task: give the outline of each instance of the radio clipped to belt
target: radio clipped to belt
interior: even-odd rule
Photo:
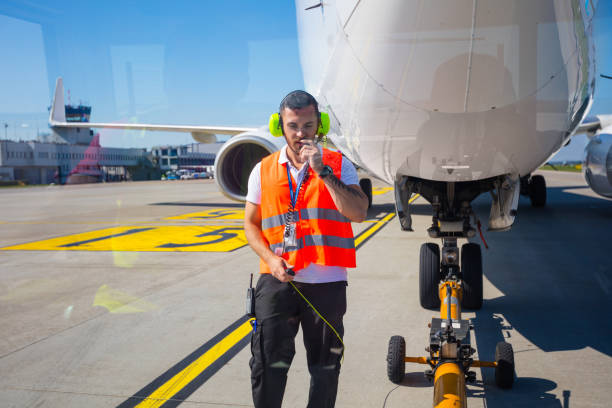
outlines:
[[[251,272],[250,280],[250,284],[248,289],[247,287],[246,304],[246,314],[251,317],[255,317],[255,291],[252,285],[253,279],[253,275]]]

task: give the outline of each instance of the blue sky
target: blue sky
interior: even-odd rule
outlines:
[[[251,0],[153,1],[77,1],[5,0],[0,5],[0,50],[3,62],[0,67],[0,124],[9,123],[9,128],[0,127],[10,139],[33,139],[39,131],[47,131],[47,112],[57,76],[62,76],[72,104],[84,102],[92,106],[92,121],[126,121],[151,123],[198,124],[249,126],[266,124],[268,114],[276,109],[279,100],[290,90],[304,87],[299,61],[294,3],[288,0],[260,1]],[[102,144],[109,146],[146,146],[192,142],[190,135],[148,132],[102,131]],[[600,0],[595,29],[599,73],[612,73],[612,30],[612,5]],[[599,79],[592,113],[612,113],[612,80]],[[556,156],[564,160],[580,159],[587,138],[578,136]]]
[[[9,120],[8,137],[26,137],[27,133],[35,137],[35,123],[24,120],[36,114],[39,128],[46,128],[46,109],[50,102],[57,77],[62,76],[72,103],[85,102],[93,106],[91,121],[126,121],[158,123],[231,125],[263,125],[287,91],[304,87],[298,53],[294,3],[286,0],[260,2],[259,1],[111,1],[17,2],[0,5],[0,49],[7,64],[0,64],[0,122]],[[103,144],[125,146],[192,142],[191,135],[179,134],[107,131],[102,134]],[[130,75],[132,79],[133,98],[127,92]],[[21,128],[20,120],[30,124],[29,128]]]

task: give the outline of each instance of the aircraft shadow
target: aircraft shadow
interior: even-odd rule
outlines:
[[[482,244],[484,274],[491,283],[502,292],[502,296],[486,301],[473,320],[479,357],[484,360],[494,360],[496,342],[505,341],[512,342],[509,329],[514,329],[535,346],[546,352],[583,349],[589,347],[612,357],[612,344],[609,340],[612,330],[612,319],[601,319],[601,306],[606,305],[612,289],[609,236],[612,225],[612,201],[570,193],[564,188],[547,188],[548,197],[546,208],[532,208],[528,198],[521,197],[517,217],[511,232],[484,232],[490,249],[486,251]],[[563,402],[549,391],[556,389],[556,383],[543,379],[520,377],[520,367],[516,367],[517,375],[511,394],[494,386],[494,369],[482,368],[487,406],[521,406],[568,407],[571,391],[563,390]],[[490,209],[490,197],[486,196],[475,201],[472,206],[482,220],[487,220]],[[471,241],[481,244],[480,238]]]
[[[368,210],[367,219],[375,218],[378,214],[383,213],[395,213],[396,211],[395,205],[392,203],[385,203],[383,204],[373,204]],[[423,215],[432,216],[431,204],[424,202],[426,203],[412,204],[410,206],[410,213],[413,215]]]

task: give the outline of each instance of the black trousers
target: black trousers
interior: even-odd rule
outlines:
[[[253,400],[256,408],[272,408],[281,407],[287,379],[287,374],[295,353],[295,337],[301,324],[307,356],[308,369],[311,376],[308,404],[308,408],[334,407],[336,398],[343,346],[337,336],[300,296],[289,283],[282,283],[269,274],[262,274],[258,280],[255,293],[255,310],[257,325],[251,341],[252,356],[250,362]],[[328,283],[312,284],[294,282],[295,285],[320,313],[336,330],[342,338],[344,334],[343,317],[346,311],[346,281]]]

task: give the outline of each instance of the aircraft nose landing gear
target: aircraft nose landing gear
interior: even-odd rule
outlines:
[[[467,407],[466,383],[476,381],[476,372],[469,370],[473,367],[495,367],[495,382],[501,388],[510,388],[514,380],[514,358],[511,344],[503,342],[497,344],[494,362],[473,360],[473,356],[476,350],[470,346],[468,333],[472,328],[470,321],[461,319],[461,308],[481,309],[483,301],[483,282],[481,250],[479,244],[469,243],[462,245],[460,257],[456,239],[472,236],[474,231],[470,226],[469,221],[472,209],[464,205],[463,220],[440,221],[435,215],[433,224],[429,231],[431,237],[442,238],[442,248],[432,242],[421,245],[419,275],[419,288],[421,305],[429,309],[440,308],[440,318],[433,318],[430,324],[430,342],[426,349],[429,353],[428,357],[405,357],[405,339],[400,336],[391,336],[387,357],[387,373],[390,380],[399,384],[404,379],[406,362],[428,364],[431,368],[425,372],[425,376],[434,382],[433,407]]]
[[[473,360],[475,349],[471,347],[468,334],[472,327],[470,321],[461,319],[461,308],[479,310],[483,303],[483,270],[480,246],[475,243],[463,243],[460,252],[457,242],[459,238],[472,238],[477,234],[471,223],[472,217],[480,232],[480,223],[472,210],[470,203],[483,192],[490,192],[493,198],[489,220],[489,229],[502,231],[510,228],[514,222],[519,195],[518,176],[510,174],[489,179],[471,182],[434,182],[403,176],[396,180],[396,207],[403,231],[411,229],[408,197],[417,192],[433,206],[432,226],[427,230],[430,237],[442,239],[442,247],[434,243],[424,243],[420,249],[419,282],[419,297],[421,306],[427,309],[440,309],[440,317],[431,319],[430,327],[429,357],[405,357],[406,344],[402,336],[394,336],[390,338],[387,359],[387,375],[393,383],[400,383],[404,379],[406,362],[430,365],[424,375],[434,382],[434,407],[466,407],[466,382],[476,381],[476,373],[469,370],[473,367],[495,367],[495,381],[500,388],[510,388],[514,380],[514,359],[512,347],[509,343],[501,342],[496,347],[496,360],[492,362]]]

